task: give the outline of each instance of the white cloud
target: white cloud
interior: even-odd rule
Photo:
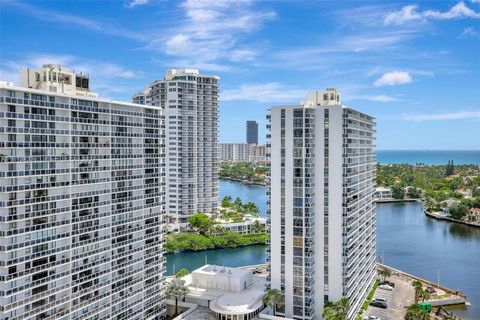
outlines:
[[[402,24],[406,22],[422,20],[423,18],[421,14],[415,10],[419,7],[416,5],[408,5],[403,7],[400,11],[392,12],[386,15],[384,21],[385,24]]]
[[[223,101],[253,101],[261,103],[284,102],[292,102],[298,103],[307,97],[307,90],[303,90],[295,88],[291,88],[275,82],[259,84],[246,84],[242,85],[238,88],[232,89],[225,89],[220,94],[220,99]]]
[[[308,70],[332,70],[332,64],[337,64],[344,67],[347,63],[357,63],[359,59],[357,54],[361,54],[361,52],[368,52],[371,54],[381,54],[383,60],[387,50],[398,48],[401,43],[414,38],[416,31],[402,30],[403,31],[382,32],[367,32],[356,35],[334,38],[325,43],[321,43],[316,46],[300,46],[289,49],[277,50],[269,57],[270,59],[262,62],[264,66],[269,66],[276,69],[281,68],[286,68],[305,71]],[[371,55],[368,59],[372,59]]]
[[[388,72],[382,75],[379,79],[375,80],[374,85],[374,86],[378,87],[385,86],[392,86],[396,85],[405,84],[412,82],[412,78],[411,76],[408,72],[402,71],[394,71],[392,72]]]
[[[95,19],[86,18],[81,16],[72,15],[64,12],[46,9],[41,7],[17,1],[3,1],[1,5],[9,5],[17,8],[19,12],[26,13],[33,17],[33,18],[54,23],[63,23],[70,26],[74,25],[87,29],[111,35],[138,40],[144,40],[146,39],[145,35],[121,28],[122,27],[107,24]]]
[[[189,50],[191,45],[189,36],[184,34],[178,34],[174,36],[173,36],[166,41],[165,46],[165,50],[167,54],[174,55],[187,55],[189,54]]]
[[[447,20],[454,19],[467,18],[480,19],[480,14],[467,6],[462,0],[448,10],[444,12],[436,10],[426,10],[421,12],[417,10],[419,5],[410,5],[404,6],[401,10],[393,12],[387,14],[384,19],[384,23],[388,25],[393,24],[401,25],[409,22],[426,20],[427,19],[434,19]]]
[[[230,56],[230,60],[235,61],[252,61],[256,57],[257,53],[256,51],[248,49],[238,49],[232,51]]]
[[[369,100],[379,102],[389,102],[398,101],[398,99],[394,97],[387,95],[382,94],[380,95],[371,95],[361,96],[357,97],[357,99],[362,100]]]
[[[466,27],[462,33],[461,33],[459,37],[461,38],[476,37],[480,37],[480,32],[476,31],[473,27]]]
[[[149,0],[133,0],[129,2],[125,5],[128,8],[135,8],[133,7],[144,5],[149,3]]]
[[[245,47],[242,42],[243,37],[261,28],[264,22],[275,17],[275,13],[271,11],[263,11],[252,8],[252,1],[206,0],[187,0],[179,5],[185,17],[181,19],[168,30],[162,30],[161,34],[154,36],[147,46],[148,48],[164,52],[168,55],[183,59],[192,64],[216,64],[220,61],[249,61],[254,60],[257,50]]]
[[[417,122],[428,121],[442,121],[457,120],[470,119],[474,120],[476,119],[480,119],[480,111],[464,111],[462,112],[451,113],[429,114],[407,115],[403,115],[403,119]]]

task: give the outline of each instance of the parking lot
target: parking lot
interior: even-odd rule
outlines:
[[[414,301],[414,290],[411,284],[394,276],[391,276],[388,281],[395,283],[395,289],[392,291],[383,290],[378,288],[375,293],[374,298],[382,298],[387,300],[388,309],[383,309],[371,306],[369,306],[365,314],[367,316],[373,315],[378,317],[382,320],[396,320],[403,319],[407,309]]]

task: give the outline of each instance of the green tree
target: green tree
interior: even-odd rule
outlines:
[[[404,319],[407,320],[430,320],[430,316],[428,312],[426,310],[422,310],[416,303],[409,306],[405,315]]]
[[[380,272],[378,272],[382,280],[382,282],[384,282],[391,276],[391,272],[390,270],[386,268],[383,268],[378,271]]]
[[[185,285],[185,281],[180,279],[173,279],[173,280],[167,283],[165,294],[168,298],[175,299],[175,312],[174,316],[178,315],[178,300],[179,298],[183,298],[185,296],[189,293],[189,289]]]
[[[177,272],[175,276],[177,278],[181,278],[189,274],[189,271],[185,268],[183,268]]]
[[[424,302],[430,299],[431,295],[430,297],[430,292],[426,289],[425,289],[420,292],[420,296],[419,296],[422,301],[423,302]]]
[[[191,215],[188,219],[188,221],[193,229],[201,233],[202,234],[206,233],[205,232],[213,223],[209,217],[204,213],[198,213]]]
[[[415,294],[415,304],[417,304],[419,300],[420,295],[423,290],[423,286],[421,282],[417,280],[414,280],[412,283],[413,288],[414,286]]]
[[[466,205],[462,204],[457,204],[459,205],[452,205],[448,210],[448,212],[452,218],[459,220],[461,220],[469,213],[469,209]]]
[[[421,198],[421,194],[422,195],[421,189],[413,187],[414,188],[409,188],[407,192],[407,198],[412,199],[417,199]]]
[[[404,199],[404,191],[402,187],[400,185],[396,184],[397,185],[392,186],[392,197],[399,200]]]
[[[233,204],[236,211],[239,212],[243,212],[243,204],[242,200],[238,197],[237,197],[234,202]]]
[[[273,311],[273,317],[274,315],[275,317],[277,308],[279,307],[281,308],[284,304],[284,294],[280,291],[276,289],[271,289],[266,292],[266,293],[263,298],[263,303],[271,307]]]
[[[324,320],[347,320],[348,310],[350,306],[348,298],[344,297],[339,300],[335,302],[331,302],[329,301],[324,305],[324,309],[322,314]]]
[[[221,206],[224,208],[228,208],[232,206],[232,197],[230,196],[225,196],[221,201]]]
[[[249,202],[243,206],[246,214],[247,213],[250,214],[254,216],[258,216],[259,212],[260,212],[259,208],[256,204],[252,202]]]
[[[255,220],[251,227],[251,233],[257,234],[258,233],[264,233],[265,231],[265,225],[260,223],[258,220]]]
[[[455,174],[454,171],[454,167],[453,160],[449,160],[447,165],[446,167],[445,176],[447,177]]]

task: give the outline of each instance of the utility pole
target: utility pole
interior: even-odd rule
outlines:
[[[438,270],[437,277],[437,288],[440,289],[440,270]]]

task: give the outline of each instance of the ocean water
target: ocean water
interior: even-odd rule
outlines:
[[[384,164],[413,164],[422,163],[428,165],[446,165],[449,160],[453,160],[454,164],[473,164],[480,165],[480,150],[405,150],[377,150],[377,162]]]

